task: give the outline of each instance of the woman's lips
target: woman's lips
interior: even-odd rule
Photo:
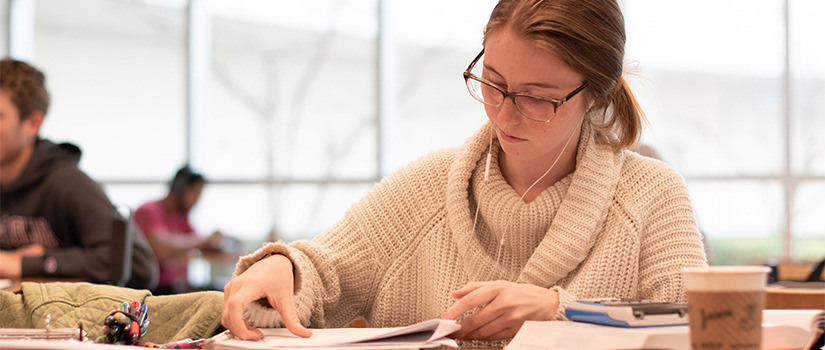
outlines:
[[[512,136],[501,130],[498,130],[498,134],[500,139],[507,142],[516,142],[525,141],[525,139],[517,138],[519,137]]]

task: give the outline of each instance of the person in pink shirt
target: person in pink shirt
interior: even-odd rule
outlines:
[[[165,198],[143,204],[135,211],[135,222],[144,233],[157,257],[160,269],[158,287],[152,292],[157,295],[181,293],[189,291],[187,270],[190,254],[196,251],[217,250],[222,239],[222,235],[218,230],[206,238],[200,237],[189,222],[188,215],[199,199],[206,181],[202,175],[193,171],[189,166],[183,166],[176,174],[170,185],[169,193]]]

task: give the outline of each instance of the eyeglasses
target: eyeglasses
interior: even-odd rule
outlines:
[[[494,107],[498,107],[502,105],[506,98],[510,98],[522,115],[529,119],[540,122],[548,122],[552,120],[556,113],[558,108],[585,88],[588,84],[587,81],[566,96],[560,99],[547,98],[525,94],[509,92],[497,84],[476,75],[471,72],[476,64],[484,54],[484,49],[478,55],[470,64],[463,74],[466,85],[472,97],[483,104]]]

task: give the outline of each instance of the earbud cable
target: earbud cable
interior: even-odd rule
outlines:
[[[566,150],[577,128],[580,128],[581,122],[584,119],[580,119],[579,123],[577,123],[577,127],[572,130],[562,150],[554,161],[541,177],[539,177],[536,181],[532,183],[522,195],[517,203],[513,207],[509,216],[500,240],[495,262],[500,265],[500,259],[503,247],[505,243],[505,238],[512,219],[516,210],[523,204],[523,200],[528,192],[539,182],[550,173]]]
[[[489,171],[491,163],[492,154],[493,136],[493,128],[491,124],[489,136],[490,139],[486,161],[484,179],[485,183],[489,178]],[[474,220],[472,229],[473,235],[475,232],[476,226],[479,213],[480,205],[480,201],[477,205],[477,208],[474,216]],[[480,192],[478,198],[481,199],[481,194]],[[482,192],[485,187],[482,187]]]

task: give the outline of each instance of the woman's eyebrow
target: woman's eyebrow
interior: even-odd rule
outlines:
[[[526,83],[528,84],[524,84],[524,86],[531,86],[543,88],[554,89],[560,89],[560,87],[556,85],[547,83]],[[484,69],[490,70],[490,71],[494,73],[500,77],[503,77],[503,75],[497,71],[492,67],[488,65],[484,64]]]

